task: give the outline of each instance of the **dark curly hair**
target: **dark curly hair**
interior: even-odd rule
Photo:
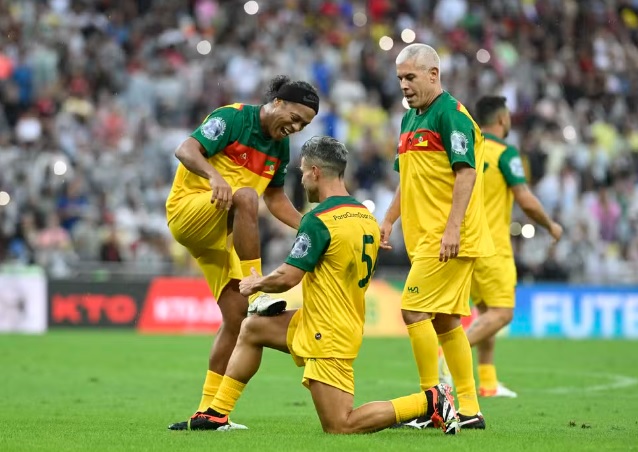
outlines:
[[[294,86],[307,90],[314,94],[317,98],[319,97],[316,88],[309,83],[304,81],[292,81],[289,76],[283,75],[278,75],[270,80],[264,99],[266,103],[270,102],[276,98],[276,95],[283,86],[288,84]]]

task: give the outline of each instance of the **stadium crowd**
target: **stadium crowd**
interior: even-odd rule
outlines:
[[[173,150],[213,108],[233,102],[260,103],[266,81],[279,73],[314,83],[323,98],[319,116],[303,132],[292,136],[288,192],[298,208],[307,209],[297,167],[299,146],[312,135],[330,134],[346,143],[354,156],[347,175],[348,186],[359,198],[373,201],[376,218],[383,218],[399,178],[392,170],[403,107],[393,59],[406,42],[423,42],[434,46],[442,57],[443,85],[470,109],[482,94],[506,95],[514,123],[508,140],[520,148],[532,188],[548,211],[566,227],[566,238],[555,247],[539,227],[532,238],[523,215],[517,210],[512,228],[520,279],[616,283],[638,281],[638,46],[638,0],[361,0],[322,1],[285,0],[254,2],[210,0],[7,0],[0,3],[0,262],[41,264],[54,276],[67,276],[91,268],[126,268],[130,271],[197,273],[184,249],[173,241],[166,226],[164,204],[176,165]],[[294,232],[263,213],[261,233],[265,265],[282,261]],[[379,265],[407,264],[400,233],[394,233],[394,252],[384,255]]]

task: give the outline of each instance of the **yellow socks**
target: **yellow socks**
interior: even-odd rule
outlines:
[[[472,351],[462,325],[448,332],[438,336],[451,374],[456,385],[457,397],[459,401],[459,412],[465,415],[473,416],[479,412],[479,408],[473,372]]]
[[[244,277],[252,275],[251,268],[255,268],[257,272],[261,275],[262,273],[261,263],[261,259],[259,257],[258,259],[246,260],[240,261],[241,270]]]
[[[407,396],[390,400],[394,409],[397,423],[408,421],[417,417],[423,416],[427,411],[427,399],[424,391]]]
[[[221,414],[228,415],[234,409],[235,405],[246,385],[246,384],[233,379],[225,375],[215,397],[210,406],[214,410]]]
[[[498,383],[495,366],[491,364],[479,364],[478,369],[479,385],[481,389],[489,390],[496,390]]]
[[[223,378],[223,376],[216,373],[212,371],[208,370],[204,384],[202,393],[202,397],[197,411],[202,412],[206,410],[214,399]]]
[[[259,257],[259,259],[245,260],[240,262],[242,274],[244,277],[252,275],[251,268],[254,267],[259,274],[262,275],[261,260]],[[254,299],[263,294],[263,292],[258,292],[249,296],[248,299],[249,305],[254,301]]]
[[[433,327],[431,318],[407,326],[408,332],[418,371],[420,378],[420,388],[424,391],[439,383],[438,368],[438,342],[436,332]]]

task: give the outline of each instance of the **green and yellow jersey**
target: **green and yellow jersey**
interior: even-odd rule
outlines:
[[[277,187],[283,186],[287,166],[289,162],[289,141],[287,137],[279,141],[271,139],[263,133],[259,118],[260,106],[237,103],[219,108],[210,113],[199,127],[190,135],[205,148],[205,156],[212,165],[232,188],[233,192],[242,187],[253,187],[260,196],[268,186]],[[169,220],[174,216],[180,199],[190,194],[211,191],[209,181],[189,171],[180,162],[166,206]]]
[[[303,305],[303,315],[294,337],[294,353],[303,358],[331,358],[354,359],[357,355],[362,341],[365,316],[365,293],[375,269],[379,247],[380,230],[376,220],[366,207],[350,196],[329,197],[303,216],[294,245],[285,263],[307,271],[302,281]]]
[[[411,109],[404,115],[401,125],[401,133],[394,168],[400,172],[401,206],[401,217],[405,244],[410,260],[439,256],[440,243],[451,209],[455,175],[451,167],[456,163],[463,162],[474,168],[484,168],[484,139],[479,128],[463,105],[445,90],[423,113],[417,114],[417,109]],[[475,186],[461,228],[461,237],[459,257],[479,257],[493,254],[493,246],[487,224],[483,202],[483,171],[477,171]]]
[[[525,174],[521,158],[517,149],[492,134],[485,133],[485,165],[484,169],[485,185],[484,190],[486,214],[489,227],[495,248],[496,254],[504,256],[512,256],[513,254],[510,237],[510,228],[511,218],[514,201],[514,197],[510,187],[526,183]]]

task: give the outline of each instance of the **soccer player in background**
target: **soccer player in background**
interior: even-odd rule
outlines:
[[[214,397],[221,382],[240,330],[241,323],[248,313],[273,314],[285,310],[285,301],[264,295],[251,297],[250,309],[246,299],[239,291],[239,279],[250,274],[253,267],[261,274],[260,246],[258,224],[258,198],[262,195],[267,208],[278,219],[294,229],[299,227],[301,215],[293,206],[284,191],[284,180],[289,160],[289,135],[300,131],[313,120],[319,110],[319,97],[314,87],[304,81],[291,81],[288,77],[278,76],[271,81],[265,105],[232,104],[214,110],[192,134],[177,149],[175,155],[180,161],[166,205],[168,226],[175,239],[188,249],[197,262],[220,309],[223,320],[210,353],[208,370],[198,411],[205,411]],[[180,422],[172,427],[179,428]],[[246,428],[233,423],[238,428]]]
[[[472,272],[477,258],[494,254],[494,248],[487,224],[483,199],[484,138],[466,108],[441,86],[439,56],[432,47],[422,44],[413,44],[404,48],[396,58],[396,69],[401,88],[410,109],[403,117],[395,167],[400,175],[400,185],[381,225],[381,248],[391,248],[388,242],[394,222],[401,216],[405,243],[411,264],[402,296],[402,314],[407,327],[420,378],[421,389],[426,389],[439,383],[438,364],[439,341],[458,391],[460,428],[485,428],[485,422],[479,408],[474,379],[471,349],[461,322],[461,316],[470,315],[469,299]],[[422,428],[431,424],[428,418],[417,418],[416,423]]]
[[[256,272],[240,281],[240,292],[247,296],[259,291],[280,293],[302,283],[303,308],[269,317],[252,316],[243,321],[239,338],[220,387],[208,410],[193,416],[184,427],[191,430],[229,430],[228,417],[248,382],[259,369],[264,346],[291,354],[297,366],[305,366],[302,383],[310,390],[323,430],[329,433],[364,433],[377,431],[418,416],[426,416],[436,426],[455,434],[457,421],[449,386],[435,384],[422,392],[385,402],[372,402],[354,409],[354,374],[352,365],[358,354],[362,340],[365,315],[365,293],[375,269],[379,246],[379,227],[373,215],[347,192],[343,179],[347,161],[347,150],[343,144],[331,137],[314,137],[304,144],[301,151],[302,182],[310,202],[320,203],[303,217],[294,244],[286,261],[270,275],[263,277]]]
[[[563,233],[562,227],[548,216],[539,201],[528,188],[522,162],[518,150],[504,141],[511,129],[511,120],[505,97],[495,96],[485,96],[478,100],[474,114],[485,137],[484,196],[488,222],[497,255],[477,259],[472,278],[471,295],[472,301],[479,311],[479,315],[466,332],[470,346],[477,346],[478,358],[479,395],[485,397],[517,397],[516,393],[510,390],[498,381],[494,361],[494,352],[496,333],[511,322],[515,304],[516,269],[510,237],[511,218],[514,201],[519,205],[526,215],[548,230],[553,239],[558,241]],[[441,363],[440,368],[446,367]]]

